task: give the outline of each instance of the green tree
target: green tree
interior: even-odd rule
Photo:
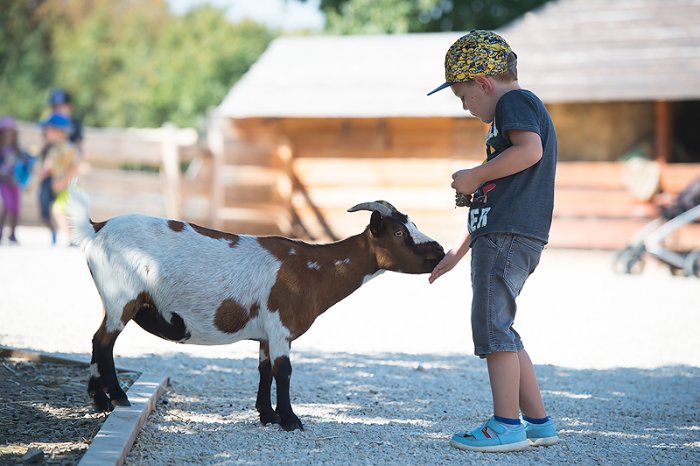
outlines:
[[[227,22],[222,12],[210,7],[202,7],[190,12],[179,20],[171,22],[160,38],[159,45],[161,52],[155,59],[155,68],[158,72],[159,83],[155,86],[151,102],[154,113],[151,117],[161,121],[167,113],[170,120],[178,124],[196,124],[191,116],[200,114],[209,107],[218,104],[233,85],[257,59],[272,39],[272,34],[261,25],[248,21],[232,24]]]
[[[5,1],[0,9],[0,113],[13,115],[23,119],[36,119],[46,103],[46,91],[53,79],[54,71],[54,64],[51,58],[52,48],[50,23],[45,19],[49,16],[41,9],[44,2],[41,0]]]
[[[393,33],[452,31],[463,31],[475,28],[486,29],[495,29],[511,21],[524,13],[545,3],[548,0],[321,0],[321,9],[327,16],[326,29],[330,33],[349,34]]]
[[[85,124],[112,126],[157,126],[168,120],[182,126],[195,125],[207,108],[218,104],[230,88],[262,53],[273,36],[265,27],[251,22],[232,24],[226,21],[223,11],[210,7],[200,7],[181,17],[171,16],[161,0],[150,0],[141,2],[93,0],[92,4],[100,4],[84,19],[77,24],[58,29],[56,34],[58,71],[57,79],[71,89],[76,89],[77,105],[85,110]]]
[[[218,105],[230,88],[263,52],[274,35],[264,27],[249,21],[233,24],[227,22],[223,11],[210,7],[200,7],[183,16],[175,16],[170,13],[165,0],[28,0],[8,2],[0,12],[0,113],[10,113],[22,119],[36,120],[46,107],[49,89],[62,86],[74,96],[76,114],[88,126],[158,126],[168,120],[182,126],[196,125],[208,107]]]

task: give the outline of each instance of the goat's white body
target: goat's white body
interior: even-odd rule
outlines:
[[[108,318],[107,331],[123,330],[124,325],[121,319],[122,311],[137,292],[148,292],[165,321],[171,321],[173,313],[177,313],[184,321],[190,336],[185,342],[206,345],[226,344],[246,339],[275,341],[289,336],[276,311],[268,309],[267,303],[281,263],[259,244],[256,237],[241,235],[233,248],[225,239],[215,239],[199,234],[186,224],[183,231],[174,234],[164,219],[135,214],[130,214],[111,219],[97,234],[87,231],[86,258],[102,296]],[[234,333],[221,332],[214,324],[214,314],[225,299],[233,299],[247,310],[256,305],[260,307],[257,316],[250,319],[243,328]],[[156,241],[160,236],[168,241]]]

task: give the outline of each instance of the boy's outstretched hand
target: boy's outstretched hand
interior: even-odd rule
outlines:
[[[438,278],[447,272],[453,269],[463,256],[458,256],[453,248],[447,252],[445,256],[432,271],[429,277],[429,283],[433,284],[432,283]]]

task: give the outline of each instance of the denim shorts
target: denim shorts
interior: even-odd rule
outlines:
[[[516,311],[516,298],[520,293],[526,280],[538,265],[544,245],[542,241],[519,235],[510,234],[492,233],[477,237],[472,244],[471,275],[473,292],[472,305],[472,332],[476,355],[482,358],[493,352],[517,352],[524,348],[519,334],[513,327]]]

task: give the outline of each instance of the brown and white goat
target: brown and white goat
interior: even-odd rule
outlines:
[[[262,424],[279,423],[285,430],[304,429],[290,404],[289,391],[292,368],[289,357],[291,342],[306,332],[318,316],[383,270],[417,274],[430,272],[444,256],[443,248],[435,241],[420,232],[409,218],[384,201],[358,204],[348,211],[372,210],[370,223],[362,233],[331,244],[310,244],[281,237],[258,237],[232,234],[200,227],[194,224],[137,214],[122,215],[103,222],[94,222],[90,219],[87,197],[71,185],[68,210],[74,238],[84,249],[90,271],[104,306],[104,318],[92,341],[91,375],[87,389],[98,410],[109,411],[116,405],[129,405],[127,397],[119,385],[113,360],[113,345],[127,323],[132,320],[151,334],[176,342],[208,345],[227,344],[246,339],[259,341],[259,384],[256,405]],[[270,394],[273,377],[277,387],[277,407],[273,411]]]

